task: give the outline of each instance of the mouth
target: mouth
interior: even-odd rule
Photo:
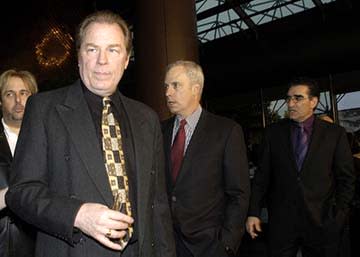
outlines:
[[[26,109],[22,106],[15,106],[14,111],[14,112],[19,113],[24,112],[24,109]]]
[[[168,100],[167,102],[168,106],[172,106],[177,103],[174,101]]]
[[[105,79],[109,77],[110,77],[111,73],[110,72],[106,72],[96,71],[94,73],[96,77],[97,78],[101,79]]]

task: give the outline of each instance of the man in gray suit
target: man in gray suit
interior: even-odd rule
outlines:
[[[20,134],[9,190],[6,196],[7,205],[19,216],[39,229],[36,246],[36,256],[79,257],[106,256],[159,256],[168,257],[175,256],[170,217],[165,188],[163,148],[161,131],[157,116],[151,109],[140,103],[123,96],[116,88],[128,64],[131,51],[131,34],[126,24],[120,16],[108,11],[101,11],[90,15],[80,24],[77,41],[78,63],[81,80],[68,87],[40,94],[29,99],[23,122],[23,129]],[[121,145],[120,153],[121,167],[127,177],[125,181],[126,194],[126,207],[131,203],[131,212],[123,213],[121,208],[111,209],[114,205],[115,197],[105,150],[104,121],[104,107],[108,101],[114,119],[121,131],[116,128],[116,144]],[[120,188],[120,181],[116,166],[116,174]],[[117,242],[127,239],[125,245]]]

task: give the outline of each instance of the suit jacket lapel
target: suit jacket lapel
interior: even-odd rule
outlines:
[[[13,158],[11,152],[5,133],[4,134],[4,130],[1,120],[0,123],[0,159],[1,163],[0,170],[0,188],[3,188],[8,186],[8,180],[10,175],[9,172],[11,163]]]
[[[293,142],[292,141],[292,127],[291,122],[289,119],[288,122],[285,124],[284,129],[285,130],[281,131],[281,135],[283,135],[282,139],[283,138],[285,139],[283,143],[284,145],[284,152],[287,153],[288,157],[291,161],[291,163],[295,172],[296,175],[298,171],[296,160],[296,159]]]
[[[101,150],[99,146],[98,140],[92,118],[86,102],[79,82],[70,87],[66,98],[63,104],[59,105],[56,107],[59,114],[83,162],[99,193],[107,204],[110,207],[113,203],[113,197],[110,188],[105,168]]]
[[[3,158],[7,160],[9,164],[12,162],[12,156],[9,144],[8,143],[4,130],[4,128],[2,123],[0,120],[0,153]]]
[[[306,171],[306,167],[311,160],[314,156],[319,145],[322,139],[323,132],[323,128],[320,122],[315,118],[314,122],[313,127],[312,135],[311,135],[307,153],[306,154],[303,165],[302,170],[304,172]]]
[[[207,114],[206,110],[202,109],[202,112],[199,119],[190,141],[183,159],[179,174],[175,183],[175,184],[183,178],[190,169],[190,166],[192,162],[193,157],[196,156],[196,152],[198,152],[197,147],[204,145],[203,139],[204,141],[206,133],[206,132],[209,127],[207,127]]]
[[[146,215],[148,215],[147,211],[148,201],[148,197],[150,190],[151,173],[153,156],[148,154],[154,152],[148,147],[153,145],[152,138],[153,140],[153,135],[148,135],[145,133],[149,133],[145,123],[146,122],[138,113],[135,108],[131,108],[131,104],[126,97],[120,95],[127,118],[131,132],[134,149],[134,171],[136,172],[137,192],[136,198],[138,222],[137,226],[139,231],[146,231],[145,225]],[[142,247],[144,239],[143,236],[146,233],[139,233],[140,250]]]
[[[174,115],[173,117],[166,122],[165,126],[167,126],[163,129],[164,145],[166,170],[166,174],[168,186],[168,188],[174,187],[172,177],[171,152],[172,134],[174,125],[175,117]]]

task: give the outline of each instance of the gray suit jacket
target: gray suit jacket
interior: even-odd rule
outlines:
[[[10,180],[10,188],[6,198],[7,203],[12,210],[25,220],[39,228],[36,250],[36,257],[55,256],[88,256],[119,256],[119,252],[113,251],[101,245],[93,239],[76,230],[73,226],[75,217],[81,205],[86,202],[94,202],[112,206],[113,199],[103,161],[102,152],[99,145],[91,115],[86,102],[79,81],[69,87],[35,95],[29,99],[18,143],[18,150],[15,155],[15,164]],[[134,148],[134,170],[136,174],[136,194],[137,214],[135,218],[138,234],[138,243],[127,247],[124,252],[125,257],[127,251],[138,252],[137,256],[174,256],[174,248],[169,211],[165,189],[165,183],[161,132],[157,116],[154,112],[144,105],[120,95],[126,113],[131,131]],[[130,247],[137,247],[136,251]]]

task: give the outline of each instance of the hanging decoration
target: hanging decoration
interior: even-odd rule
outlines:
[[[70,56],[73,39],[69,33],[64,33],[61,29],[57,27],[52,27],[49,31],[35,47],[35,51],[37,60],[40,65],[46,68],[60,67]]]

